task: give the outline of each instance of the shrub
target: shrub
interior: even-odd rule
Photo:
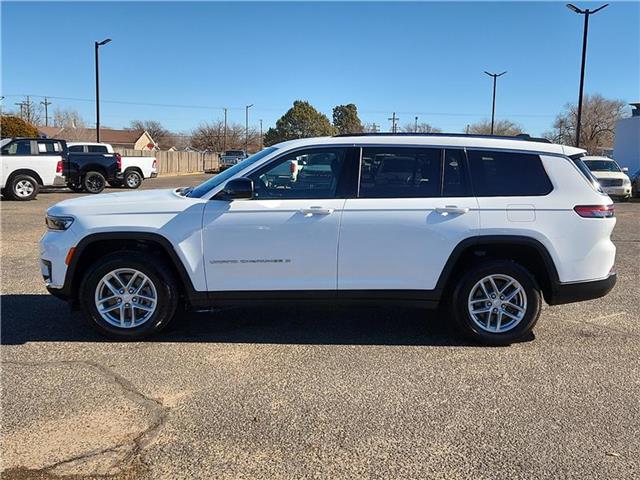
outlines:
[[[16,116],[0,116],[0,135],[2,138],[25,137],[38,137],[38,131],[35,126],[17,117]]]

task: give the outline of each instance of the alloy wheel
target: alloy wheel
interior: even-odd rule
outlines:
[[[512,330],[522,321],[527,311],[527,295],[521,284],[511,276],[503,274],[496,274],[486,276],[476,283],[471,290],[468,299],[468,312],[473,322],[482,330],[492,333],[502,333]]]
[[[16,195],[21,198],[26,198],[33,194],[35,187],[30,181],[26,180],[20,180],[15,184],[14,191]]]
[[[137,327],[147,322],[156,311],[158,300],[157,290],[150,278],[138,270],[130,268],[121,268],[112,271],[103,276],[95,289],[95,307],[103,319],[113,326],[127,329]]]

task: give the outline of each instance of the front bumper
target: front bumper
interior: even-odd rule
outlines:
[[[549,305],[558,305],[589,300],[599,298],[608,294],[615,286],[617,279],[617,273],[611,273],[607,278],[593,281],[566,283],[557,283],[553,285],[548,297],[550,297],[545,299]]]
[[[608,195],[614,197],[627,197],[631,196],[631,185],[623,185],[625,186],[607,187],[602,187],[603,191]]]

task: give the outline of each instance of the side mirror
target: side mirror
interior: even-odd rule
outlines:
[[[251,179],[244,177],[232,179],[226,183],[224,187],[214,198],[224,200],[249,199],[253,198],[254,192],[253,182]]]
[[[621,169],[623,173],[628,173],[629,171],[628,167],[622,167],[622,169]]]

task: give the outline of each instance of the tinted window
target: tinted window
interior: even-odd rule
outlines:
[[[454,150],[445,150],[443,179],[442,192],[442,197],[462,197],[469,196],[468,182],[465,173],[466,172],[464,154],[463,150]]]
[[[365,147],[362,151],[362,159],[359,192],[359,198],[400,198],[433,197],[440,196],[441,185],[442,149],[421,148],[375,147]]]
[[[84,151],[84,147],[81,145],[76,145],[68,147],[68,151],[70,152],[79,153],[77,152],[82,152]]]
[[[289,199],[334,198],[337,190],[342,171],[346,161],[347,148],[322,148],[318,149],[301,150],[284,156],[249,176],[254,181],[255,199]]]
[[[59,142],[43,141],[38,141],[37,144],[39,154],[56,154],[62,151]]]
[[[468,155],[472,182],[476,196],[532,196],[549,194],[553,187],[543,167],[540,157],[534,154],[482,151],[469,150]]]
[[[108,153],[107,147],[102,145],[89,145],[88,148],[88,152],[93,153]]]
[[[2,155],[31,155],[31,142],[28,140],[16,140],[7,145],[2,148]]]

